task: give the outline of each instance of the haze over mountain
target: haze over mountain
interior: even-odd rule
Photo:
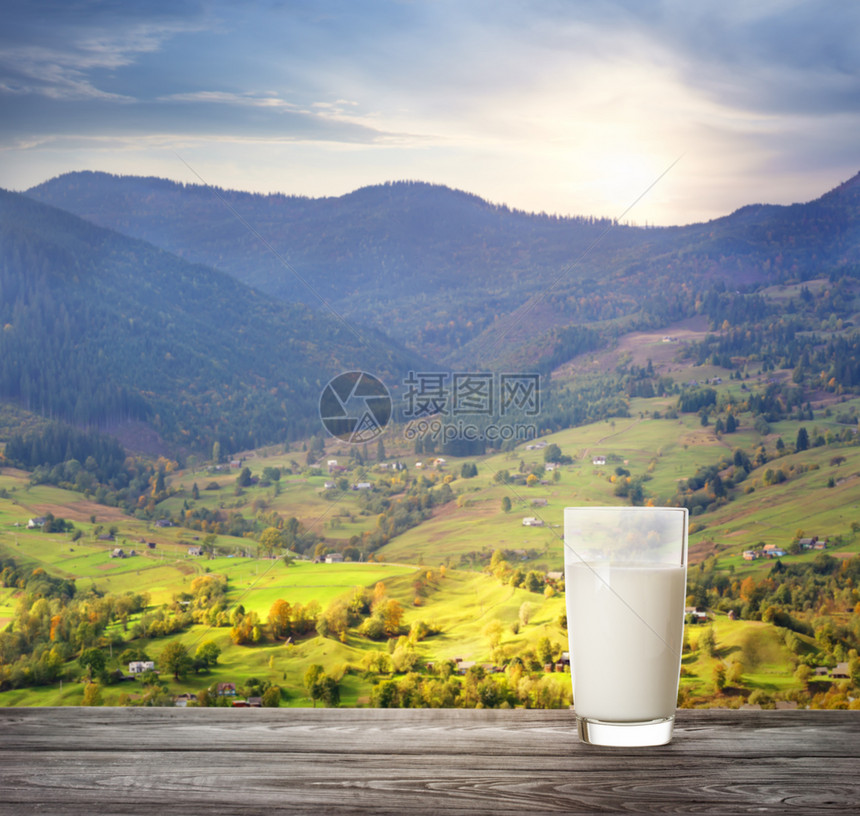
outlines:
[[[683,227],[639,228],[588,218],[558,218],[512,211],[450,188],[420,183],[402,182],[364,188],[338,198],[315,199],[242,193],[148,178],[83,172],[66,174],[29,190],[26,195],[68,210],[90,221],[153,243],[188,260],[212,265],[279,299],[318,305],[323,299],[349,318],[369,323],[435,359],[462,366],[477,361],[496,366],[515,359],[540,364],[561,350],[558,331],[566,325],[614,321],[654,326],[689,315],[689,308],[681,294],[715,285],[745,289],[795,278],[806,279],[857,263],[860,256],[860,175],[811,202],[789,206],[751,205],[711,222]]]
[[[199,449],[217,439],[226,451],[318,431],[317,400],[326,381],[343,370],[363,367],[397,384],[409,369],[511,370],[547,372],[583,352],[606,346],[629,330],[664,327],[693,315],[757,330],[759,352],[770,346],[781,305],[755,299],[763,286],[823,277],[856,279],[860,258],[860,175],[810,203],[788,206],[751,205],[716,221],[685,227],[643,229],[585,218],[563,219],[511,211],[449,188],[417,183],[398,183],[363,189],[341,198],[315,200],[230,192],[154,179],[73,172],[24,193],[0,195],[1,321],[0,396],[41,414],[89,426],[110,427],[127,420],[144,420],[168,439]],[[834,295],[825,292],[816,308],[826,319]],[[856,319],[839,308],[841,324],[851,334]],[[796,325],[783,347],[799,336],[815,324]],[[736,337],[746,355],[757,350]]]
[[[345,323],[331,314],[269,298],[221,271],[191,263],[144,242],[98,226],[18,193],[0,192],[0,398],[43,415],[81,425],[112,428],[128,420],[145,421],[172,443],[198,449],[219,440],[225,452],[320,431],[317,400],[327,380],[345,370],[364,367],[397,381],[415,360],[375,331]]]

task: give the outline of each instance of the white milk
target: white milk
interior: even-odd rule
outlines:
[[[573,681],[574,707],[579,717],[618,722],[641,722],[673,716],[676,706],[682,644],[686,567],[650,564],[567,563],[566,568],[566,599]]]

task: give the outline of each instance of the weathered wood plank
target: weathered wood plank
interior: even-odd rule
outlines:
[[[646,749],[597,749],[577,742],[571,712],[495,711],[133,709],[52,709],[0,709],[0,811],[12,813],[131,814],[162,807],[181,814],[318,813],[410,814],[541,813],[847,813],[860,803],[860,712],[680,712],[674,741],[668,746]]]

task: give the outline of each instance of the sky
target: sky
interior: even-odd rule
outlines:
[[[618,218],[628,223],[668,225],[710,220],[750,203],[787,204],[816,198],[860,171],[860,3],[851,1],[731,0],[606,0],[281,0],[233,2],[38,0],[3,0],[0,33],[0,187],[19,191],[71,170],[97,170],[126,175],[150,175],[247,191],[316,197],[342,195],[363,186],[407,179],[443,184],[522,211]]]

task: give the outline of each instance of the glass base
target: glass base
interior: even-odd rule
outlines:
[[[577,729],[579,738],[584,742],[591,745],[621,747],[642,747],[664,745],[672,740],[674,717],[641,722],[609,722],[577,716]]]

